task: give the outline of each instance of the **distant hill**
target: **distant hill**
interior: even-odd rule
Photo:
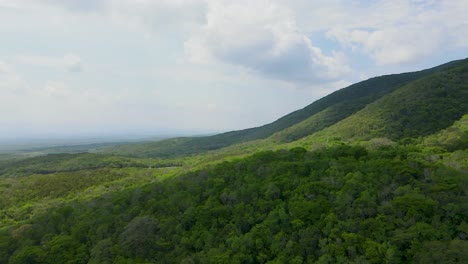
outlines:
[[[218,149],[240,143],[267,138],[275,134],[272,138],[276,141],[285,142],[291,142],[315,133],[351,116],[386,95],[412,82],[448,69],[456,68],[460,65],[466,65],[467,60],[460,60],[447,63],[430,69],[414,72],[381,76],[357,83],[337,91],[314,102],[304,108],[291,113],[269,124],[259,127],[224,133],[212,136],[176,138],[150,143],[132,144],[108,148],[104,152],[124,155],[146,157],[160,157],[164,158],[196,154]],[[446,127],[461,116],[458,110],[450,118],[436,127],[440,129]],[[433,79],[442,78],[440,82],[445,78],[452,78],[449,76],[440,76]],[[440,94],[433,94],[435,99],[438,95],[443,96],[444,92],[440,90]],[[450,96],[454,96],[452,88],[448,87]],[[407,131],[402,134],[408,136],[415,135]],[[463,77],[458,75],[458,81],[462,83]],[[415,90],[414,98],[419,96]],[[430,128],[425,134],[431,133]],[[416,103],[413,107],[420,107]],[[399,136],[394,134],[393,139]],[[409,120],[401,122],[412,122]]]

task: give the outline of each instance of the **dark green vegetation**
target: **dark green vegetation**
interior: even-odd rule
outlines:
[[[346,88],[264,127],[201,138],[181,138],[154,143],[113,147],[102,153],[56,154],[19,160],[0,161],[0,263],[468,263],[468,60],[463,60],[421,72],[375,78]]]
[[[378,137],[387,137],[394,140],[404,138],[428,135],[449,126],[468,112],[467,100],[468,96],[468,64],[465,63],[420,79],[409,84],[368,105],[363,110],[325,130],[321,133],[348,139],[368,139]]]
[[[346,145],[309,152],[302,148],[273,152],[262,152],[241,160],[223,163],[214,167],[137,188],[131,188],[94,199],[77,201],[33,215],[32,219],[1,232],[2,262],[19,263],[55,263],[59,260],[71,263],[111,263],[114,259],[119,263],[152,261],[162,263],[280,263],[294,262],[343,263],[397,263],[415,261],[422,264],[439,260],[443,263],[455,263],[467,259],[468,235],[467,223],[468,201],[466,194],[468,188],[467,167],[457,168],[454,164],[462,164],[468,157],[467,151],[448,153],[442,149],[429,150],[411,145],[385,146],[373,151]]]

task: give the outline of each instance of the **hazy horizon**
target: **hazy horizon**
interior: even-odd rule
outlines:
[[[150,141],[168,138],[192,136],[200,136],[216,134],[221,132],[191,131],[175,131],[172,133],[169,132],[163,133],[154,132],[156,133],[145,132],[137,133],[91,134],[58,134],[54,135],[47,134],[14,136],[8,137],[0,137],[0,150],[8,146],[19,147],[23,145],[28,146],[32,145],[43,146],[70,145],[77,145],[101,143],[133,142],[146,141]]]

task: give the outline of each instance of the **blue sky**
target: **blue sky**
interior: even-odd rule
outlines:
[[[464,0],[424,1],[409,1],[281,0],[58,0],[0,0],[0,109],[0,138],[127,135],[142,136],[175,133],[202,133],[226,131],[262,125],[309,104],[325,95],[355,82],[379,75],[417,70],[438,65],[452,60],[466,58],[468,53],[468,2]]]

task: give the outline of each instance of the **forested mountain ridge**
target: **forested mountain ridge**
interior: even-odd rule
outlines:
[[[306,120],[306,125],[301,129],[297,129],[276,137],[284,142],[290,142],[306,136],[330,126],[362,109],[368,104],[397,89],[411,82],[438,72],[467,62],[467,59],[451,62],[429,69],[410,73],[394,74],[377,77],[351,85],[322,98],[301,109],[291,113],[269,124],[259,127],[224,133],[212,136],[200,137],[190,137],[170,139],[152,143],[124,145],[110,148],[105,152],[143,157],[171,157],[195,154],[217,149],[244,142],[267,138],[276,133],[289,128]]]
[[[264,138],[235,144],[240,134],[230,133],[229,147],[211,151],[199,150],[190,138],[162,141],[164,148],[154,152],[153,145],[142,145],[128,150],[121,146],[102,153],[57,154],[0,163],[0,263],[18,264],[35,263],[298,263],[468,263],[468,140],[467,59],[424,71],[414,80],[401,81],[397,75],[387,80],[397,80],[398,86],[389,83],[381,94],[370,94],[371,85],[336,92],[351,100],[330,102],[317,107],[303,120]],[[255,129],[244,131],[246,138]],[[158,153],[158,157],[140,158],[136,156],[152,156]]]
[[[452,67],[439,71],[398,88],[366,106],[361,110],[318,132],[310,135],[304,141],[322,138],[338,138],[349,141],[364,140],[383,137],[393,140],[399,140],[406,137],[426,136],[449,126],[468,112],[468,61],[464,61]],[[314,116],[308,120],[278,133],[283,133],[289,130],[300,129],[303,124],[307,124],[317,116]]]

